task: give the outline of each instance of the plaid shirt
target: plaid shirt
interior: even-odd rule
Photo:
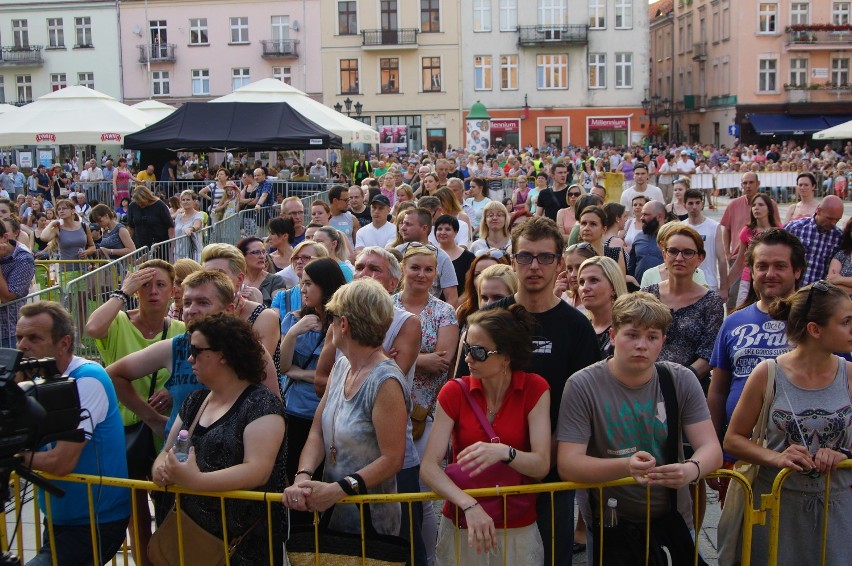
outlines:
[[[800,285],[804,286],[824,278],[827,274],[830,261],[839,247],[842,237],[842,231],[835,226],[826,232],[819,228],[813,216],[792,221],[786,225],[785,229],[799,238],[806,249],[807,267]]]
[[[5,279],[10,292],[14,293],[19,298],[27,296],[33,279],[35,270],[34,257],[32,253],[24,247],[10,239],[10,244],[14,244],[13,252],[0,260],[0,271]],[[18,317],[18,311],[22,303],[18,300],[0,306],[0,347],[9,348],[16,348],[15,328]]]

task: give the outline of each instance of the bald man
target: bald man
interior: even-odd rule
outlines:
[[[632,275],[638,282],[642,280],[642,276],[646,270],[659,265],[663,263],[662,253],[657,243],[656,239],[659,229],[665,222],[666,214],[665,205],[657,201],[649,201],[643,206],[642,213],[643,226],[642,233],[637,235],[631,248],[628,275]]]
[[[784,228],[799,238],[806,249],[807,266],[801,284],[803,286],[824,278],[827,274],[830,261],[839,248],[842,237],[842,231],[836,226],[844,214],[843,201],[835,195],[825,197],[817,208],[813,217],[791,221]]]

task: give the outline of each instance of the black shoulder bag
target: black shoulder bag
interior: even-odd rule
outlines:
[[[695,545],[688,527],[677,507],[677,490],[668,488],[670,508],[666,514],[651,520],[650,529],[646,523],[629,521],[619,515],[617,527],[605,528],[603,540],[595,539],[593,564],[600,564],[600,552],[604,553],[603,564],[611,566],[638,566],[646,564],[646,531],[649,537],[647,566],[667,566],[669,562],[664,548],[668,550],[672,564],[693,564],[695,553]],[[672,375],[663,364],[656,364],[660,388],[665,404],[667,428],[666,453],[666,464],[678,462],[678,445],[681,441],[681,433],[678,404]],[[595,505],[595,490],[590,490],[590,502]],[[699,555],[698,566],[707,566],[706,562]],[[594,536],[598,536],[600,524],[594,526]]]

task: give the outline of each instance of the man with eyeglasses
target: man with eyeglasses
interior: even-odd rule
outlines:
[[[404,253],[408,246],[415,245],[424,245],[435,251],[437,258],[437,276],[430,292],[434,296],[439,297],[443,291],[445,301],[455,308],[458,302],[457,278],[453,264],[447,253],[429,243],[428,239],[432,225],[432,215],[429,210],[421,208],[407,210],[403,219],[399,224],[398,229],[404,243],[395,248]]]
[[[341,232],[349,239],[350,244],[354,246],[357,232],[360,226],[354,215],[349,211],[350,195],[349,188],[343,185],[333,185],[329,191],[329,200],[330,210],[329,225]]]
[[[661,189],[654,185],[649,184],[649,172],[646,164],[639,162],[634,167],[634,182],[633,186],[624,190],[620,201],[622,205],[629,209],[631,206],[633,198],[639,195],[643,195],[650,201],[655,201],[666,204],[665,198]]]
[[[802,282],[803,286],[824,278],[827,274],[830,261],[839,248],[842,237],[842,231],[836,226],[843,215],[843,201],[835,195],[830,195],[825,197],[817,208],[814,216],[791,221],[784,228],[799,238],[807,251],[807,265]]]
[[[551,390],[551,433],[555,432],[559,410],[557,399],[561,399],[563,390],[569,376],[600,360],[597,338],[589,319],[555,295],[554,288],[558,274],[565,269],[562,254],[564,238],[555,222],[548,218],[534,217],[521,224],[512,234],[513,268],[519,280],[519,288],[515,294],[485,308],[508,308],[513,304],[521,304],[539,323],[533,333],[534,350],[531,362],[523,370],[541,375],[549,383]],[[537,508],[538,524],[545,550],[545,564],[571,565],[573,552],[574,512],[574,491],[555,492],[553,510],[549,493],[539,496]],[[544,482],[559,481],[555,459],[549,474],[544,478]],[[460,360],[456,376],[468,375],[469,370],[464,360]],[[556,552],[551,563],[551,540],[553,536]],[[555,518],[555,524],[551,526],[551,511]]]
[[[799,281],[807,266],[806,251],[800,240],[786,230],[774,228],[755,235],[745,252],[745,262],[751,273],[751,289],[744,304],[724,320],[717,337],[710,360],[711,378],[707,399],[714,427],[719,438],[723,437],[746,381],[754,368],[763,360],[776,358],[790,349],[786,334],[786,322],[772,319],[767,312],[773,299],[787,297],[796,291]],[[728,481],[711,481],[707,484],[719,492],[720,501],[724,504]],[[725,454],[724,467],[732,470],[735,459]]]
[[[295,196],[291,196],[284,199],[281,204],[281,209],[280,216],[283,218],[289,218],[294,222],[295,236],[291,244],[294,247],[305,239],[306,230],[304,222],[305,221],[304,206],[300,199]]]

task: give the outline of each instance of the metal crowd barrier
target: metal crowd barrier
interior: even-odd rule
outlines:
[[[186,234],[161,242],[153,244],[150,251],[149,258],[154,259],[161,259],[173,264],[176,261],[180,259],[192,259],[200,263],[201,253],[203,247],[209,243],[213,229],[210,225],[203,228],[198,232],[194,234]]]
[[[280,506],[282,494],[247,491],[213,492],[197,492],[174,486],[163,488],[150,482],[142,481],[72,474],[61,478],[45,474],[46,479],[75,482],[88,484],[90,525],[93,541],[96,534],[92,485],[109,486],[130,489],[134,507],[137,494],[143,491],[165,491],[176,494],[178,505],[182,495],[197,495],[219,499],[222,508],[220,520],[227,541],[227,517],[224,503],[226,499],[254,501],[265,504],[267,540],[271,565],[273,558],[272,545],[278,534],[273,534],[271,525],[279,526],[277,522],[273,523],[273,505]],[[24,509],[24,499],[20,479],[13,475],[12,488],[14,508],[6,511],[0,525],[0,542],[9,547],[8,527],[10,523],[15,524],[13,551],[26,562],[28,554],[40,548],[41,534],[40,513],[36,503],[39,496],[38,490],[34,487],[33,508],[34,546],[28,546],[21,524],[14,522]],[[635,485],[636,481],[630,478],[599,484],[584,484],[565,482],[468,490],[474,497],[502,497],[505,505],[507,496],[520,494],[539,493],[554,493],[558,491],[582,489],[597,489],[600,495],[604,487]],[[746,479],[736,471],[718,470],[709,476],[728,478],[743,485],[745,497],[742,566],[749,566],[751,555],[751,531],[756,519],[766,516],[758,510],[754,510],[751,487]],[[411,514],[413,509],[410,504],[417,502],[433,502],[441,499],[437,494],[429,492],[406,494],[351,496],[342,499],[339,503],[366,504],[401,504],[403,513]],[[139,541],[127,541],[111,563],[129,563],[131,548],[140,548]],[[53,542],[51,507],[46,506],[46,520],[49,538]],[[192,565],[191,558],[184,553],[182,535],[179,529],[182,564]],[[318,530],[319,516],[314,514],[315,541],[322,536]],[[603,528],[595,535],[597,541],[602,541],[607,532]],[[361,532],[362,546],[369,543],[362,528]],[[408,545],[412,564],[414,556],[414,545]],[[697,564],[699,553],[697,543],[693,563]],[[24,522],[29,523],[29,513],[23,513]],[[315,557],[317,566],[322,564],[319,554]],[[457,548],[466,541],[455,540]],[[503,564],[508,563],[504,549]],[[456,564],[462,566],[457,553]],[[140,532],[136,523],[134,533]],[[553,540],[543,542],[553,545]],[[409,520],[410,530],[414,524]],[[598,566],[603,566],[602,558]],[[408,533],[410,539],[413,532]]]
[[[0,304],[0,347],[5,348],[16,348],[16,342],[15,329],[19,315],[19,311],[22,306],[44,300],[61,302],[62,293],[60,286],[55,286],[32,292],[26,296],[18,299]]]

